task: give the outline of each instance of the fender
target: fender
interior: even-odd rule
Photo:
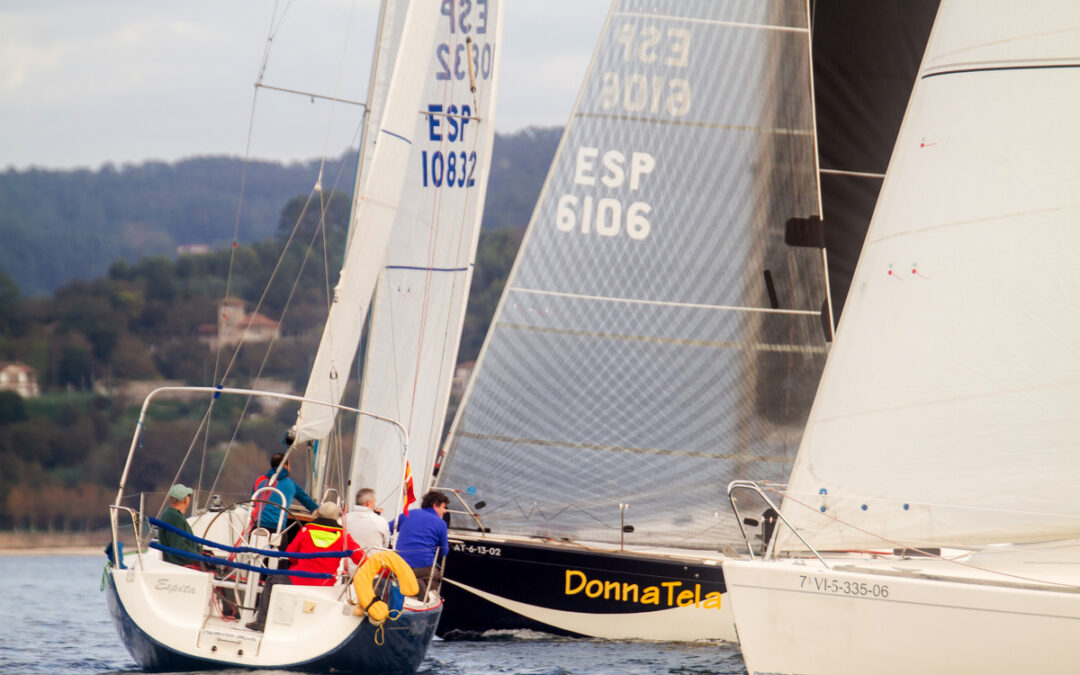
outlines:
[[[358,606],[354,608],[354,615],[360,616],[366,613],[372,623],[378,625],[384,622],[390,612],[386,603],[376,597],[373,588],[375,579],[383,569],[388,569],[397,579],[401,592],[408,596],[419,593],[419,586],[411,567],[394,551],[379,551],[369,555],[354,574],[352,582],[358,599]]]

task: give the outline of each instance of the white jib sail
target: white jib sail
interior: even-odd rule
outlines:
[[[391,228],[396,217],[413,148],[413,141],[428,71],[411,57],[418,51],[427,51],[434,41],[440,0],[413,0],[407,13],[385,106],[362,195],[356,202],[350,225],[350,241],[339,281],[334,290],[333,302],[305,394],[307,398],[334,403],[340,402],[357,349],[374,287],[385,256]],[[301,406],[295,427],[297,442],[325,438],[333,426],[335,410],[326,406],[306,403]]]
[[[402,421],[410,436],[409,457],[417,497],[427,487],[442,433],[480,229],[492,149],[502,15],[500,0],[476,0],[470,3],[444,3],[440,9],[438,35],[426,58],[425,87],[421,109],[431,113],[418,119],[405,186],[373,302],[360,405],[363,410]],[[363,487],[374,488],[379,502],[396,506],[403,469],[400,443],[393,427],[361,417],[358,426],[351,473],[350,496]]]
[[[791,479],[783,511],[816,548],[847,549],[904,545],[976,545],[1073,537],[1080,533],[1080,452],[1076,451],[1080,432],[1080,304],[1077,300],[1080,205],[1080,129],[1074,116],[1080,90],[1080,3],[1048,2],[1031,5],[967,1],[943,3],[906,114]],[[779,548],[802,548],[789,536],[778,543]]]

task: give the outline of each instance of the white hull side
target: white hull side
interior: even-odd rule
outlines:
[[[1075,638],[1080,632],[1080,593],[1026,588],[1011,584],[987,583],[986,575],[974,574],[964,580],[931,579],[897,571],[896,561],[876,561],[860,564],[860,571],[839,571],[836,567],[853,561],[838,561],[830,571],[816,561],[733,561],[724,564],[725,578],[748,673],[840,674],[937,672],[976,673],[1072,672],[1080,665],[1080,649]],[[946,573],[955,578],[964,575],[964,569],[937,560],[916,563],[927,573]]]
[[[132,621],[152,639],[171,651],[191,657],[233,662],[249,666],[271,667],[312,661],[342,643],[356,630],[360,622],[340,599],[343,589],[334,587],[281,585],[275,588],[265,632],[247,631],[240,622],[224,623],[210,616],[211,575],[162,562],[147,560],[147,570],[111,570],[119,599]]]

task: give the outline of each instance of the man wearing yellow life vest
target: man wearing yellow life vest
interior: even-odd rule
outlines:
[[[349,557],[357,564],[363,561],[364,551],[339,524],[340,508],[335,502],[325,502],[318,507],[316,519],[304,526],[288,546],[287,553],[320,553],[350,550],[355,552]],[[295,576],[276,575],[268,577],[259,600],[257,614],[255,620],[247,624],[247,628],[259,631],[264,630],[272,588],[277,584],[312,585],[333,585],[335,580]],[[288,572],[312,572],[334,575],[337,571],[342,558],[302,558],[292,560]]]

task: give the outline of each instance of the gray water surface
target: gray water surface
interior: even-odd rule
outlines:
[[[140,672],[118,638],[108,614],[104,592],[100,591],[105,556],[80,556],[0,555],[0,576],[7,590],[0,604],[0,674],[56,674]],[[425,675],[580,675],[669,673],[683,675],[742,675],[746,672],[736,646],[724,644],[666,644],[557,638],[535,633],[500,634],[483,641],[449,642],[435,640],[419,672]],[[214,675],[269,673],[282,675],[285,671],[217,670]]]

